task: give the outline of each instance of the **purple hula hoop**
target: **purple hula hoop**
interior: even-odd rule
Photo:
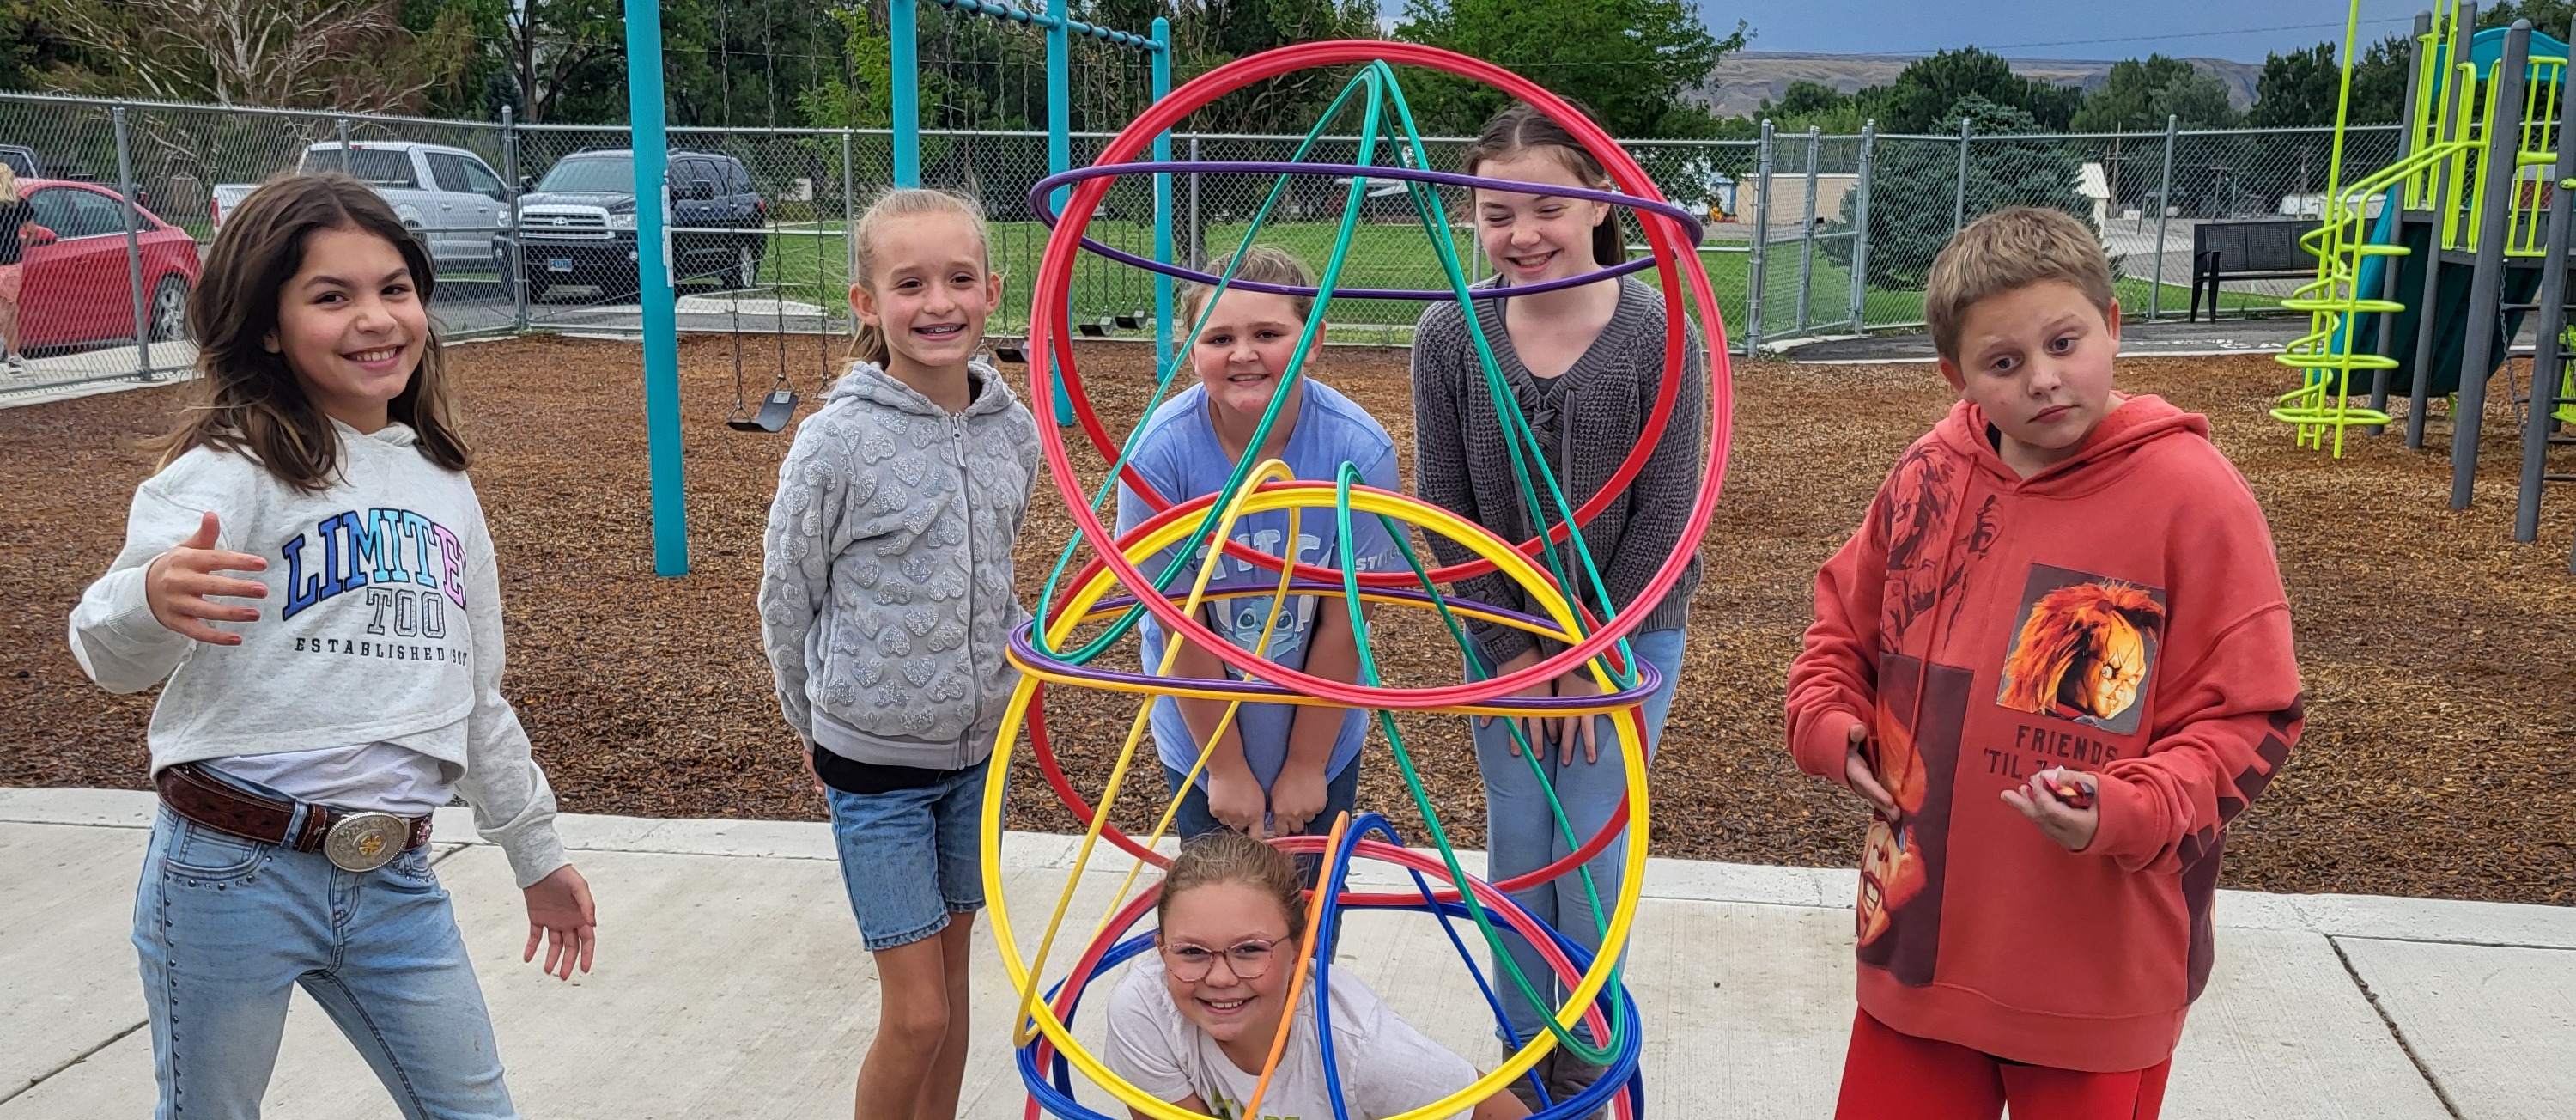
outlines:
[[[1093,178],[1130,174],[1155,174],[1338,175],[1394,179],[1581,199],[1650,212],[1674,221],[1686,231],[1688,243],[1698,244],[1704,231],[1697,217],[1671,204],[1608,191],[1521,182],[1402,167],[1286,162],[1169,161],[1095,165],[1048,176],[1030,189],[1027,206],[1051,230],[1061,220],[1048,197],[1059,188]],[[1320,296],[1320,288],[1234,280],[1129,253],[1085,236],[1080,244],[1092,253],[1136,267],[1208,286],[1302,297]],[[1651,255],[1581,275],[1493,292],[1492,296],[1537,294],[1576,287],[1643,271],[1655,265]],[[1333,297],[1435,301],[1457,298],[1450,290],[1335,288]]]
[[[1150,687],[1169,678],[1139,671],[1122,671],[1071,664],[1042,654],[1029,639],[1038,620],[1033,619],[1014,629],[1009,648],[1027,663],[1046,666],[1080,680]],[[1542,711],[1593,706],[1614,701],[1629,705],[1643,703],[1661,685],[1660,673],[1649,663],[1636,659],[1637,686],[1624,690],[1595,696],[1505,697],[1510,706]],[[1266,681],[1249,679],[1205,682],[1240,694],[1246,702],[1262,702],[1266,698],[1301,695]],[[1553,626],[1553,622],[1515,611],[1445,596],[1445,602],[1544,626]],[[1339,584],[1298,580],[1291,583],[1290,592],[1339,594],[1345,589]],[[1403,589],[1371,589],[1369,594],[1403,599],[1427,605],[1433,600],[1423,592]],[[1093,607],[1093,612],[1122,609],[1137,602],[1131,595],[1105,599]],[[1249,595],[1271,595],[1276,585],[1213,589]]]

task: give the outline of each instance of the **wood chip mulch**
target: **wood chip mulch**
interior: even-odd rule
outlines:
[[[2225,886],[2576,904],[2576,579],[2568,573],[2576,488],[2550,493],[2538,545],[2510,540],[2519,437],[2503,404],[2486,421],[2478,503],[2447,510],[2449,422],[2436,409],[2428,449],[2410,453],[2396,437],[2357,438],[2342,461],[2299,449],[2263,411],[2292,375],[2262,355],[2123,361],[2121,383],[2203,413],[2270,513],[2292,601],[2308,698],[2308,735],[2279,779],[2233,829]],[[752,608],[767,506],[787,437],[729,432],[735,362],[726,339],[694,336],[683,343],[683,402],[693,573],[680,580],[652,576],[638,350],[633,344],[539,336],[455,348],[480,460],[474,473],[501,552],[510,640],[507,684],[567,811],[817,820],[822,814],[776,712]],[[1849,534],[1885,469],[1950,399],[1931,366],[1818,367],[1739,362],[1734,450],[1693,613],[1686,671],[1654,773],[1653,854],[1767,864],[1849,865],[1865,826],[1856,800],[1796,773],[1779,744],[1784,671],[1808,618],[1814,568]],[[155,388],[0,411],[0,569],[15,607],[0,626],[0,785],[143,787],[151,693],[113,697],[86,681],[64,645],[64,617],[119,547],[127,498],[151,466],[130,441],[168,425],[177,392]],[[1453,842],[1481,844],[1481,798],[1473,756],[1455,719],[1406,718],[1407,741]],[[1078,789],[1096,796],[1134,708],[1109,694],[1060,692],[1049,718]],[[1375,412],[1409,459],[1411,436],[1402,350],[1335,349],[1315,372]],[[1087,343],[1081,367],[1116,432],[1132,421],[1152,376],[1143,347]],[[1380,647],[1398,684],[1454,680],[1455,663],[1435,620],[1408,612],[1385,619]],[[1050,491],[1035,504],[1017,561],[1030,603],[1073,528]],[[1374,744],[1360,797],[1420,841],[1421,827],[1392,760]],[[1024,760],[1014,783],[1013,824],[1043,830],[1073,827]],[[744,355],[754,399],[777,363],[768,340],[747,340]],[[803,339],[791,362],[813,407],[817,362]],[[1145,810],[1131,793],[1114,819],[1136,825]],[[2576,470],[2576,452],[2559,451],[2553,470]]]

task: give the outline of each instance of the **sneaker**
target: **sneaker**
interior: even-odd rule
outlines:
[[[1592,1065],[1559,1053],[1551,1053],[1550,1057],[1561,1059],[1548,1068],[1545,1079],[1549,1094],[1557,1101],[1562,1102],[1569,1099],[1595,1084],[1607,1072],[1604,1066]],[[1583,1120],[1601,1120],[1607,1109],[1592,1112]]]
[[[1553,1096],[1553,1073],[1560,1054],[1556,1051],[1550,1051],[1529,1071],[1509,1083],[1509,1091],[1532,1113],[1540,1112],[1542,1106],[1537,1087],[1532,1083],[1534,1077],[1539,1083],[1548,1085]],[[1506,1061],[1511,1055],[1512,1051],[1506,1047],[1504,1054]]]
[[[14,371],[24,371],[26,364],[25,360],[21,354],[11,353],[4,358],[0,358],[0,363],[5,363],[8,368]]]

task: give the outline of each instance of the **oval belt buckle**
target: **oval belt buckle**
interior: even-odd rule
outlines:
[[[363,812],[341,818],[333,823],[325,838],[324,854],[336,866],[352,872],[368,872],[384,866],[405,850],[411,826],[404,818],[382,812]]]

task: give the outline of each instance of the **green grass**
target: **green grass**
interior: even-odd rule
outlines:
[[[1850,270],[1820,250],[1812,258],[1806,325],[1798,324],[1800,257],[1797,242],[1773,243],[1766,266],[1763,338],[1849,332]],[[1373,223],[1356,227],[1342,279],[1345,288],[1446,288],[1437,257],[1419,226]],[[836,222],[819,225],[818,232],[771,237],[763,277],[784,297],[839,309],[846,301],[846,244]],[[1151,337],[1156,294],[1153,274],[1086,253],[1077,262],[1070,291],[1071,318],[1079,324],[1125,313],[1145,316],[1143,329],[1113,333]],[[992,224],[994,264],[1006,276],[1004,306],[987,329],[998,336],[1025,332],[1031,292],[1048,231],[1036,222]],[[1402,343],[1422,305],[1406,301],[1336,299],[1327,311],[1337,341]],[[1743,337],[1751,278],[1750,252],[1732,246],[1703,248],[1700,257],[1733,337]],[[1265,225],[1260,241],[1283,247],[1321,272],[1338,228],[1330,222],[1284,222]],[[1923,319],[1922,291],[1870,289],[1865,294],[1864,318],[1871,324],[1905,324]],[[1153,229],[1140,223],[1100,220],[1088,227],[1091,238],[1141,256],[1153,256]],[[1211,223],[1201,248],[1209,256],[1233,252],[1248,228],[1242,223]],[[2134,318],[2147,312],[2152,282],[2124,275],[2115,284],[2123,309]],[[2275,309],[2274,297],[2227,291],[2220,294],[2220,307],[2232,313]],[[2167,312],[2189,307],[2189,287],[2165,283],[2160,303]],[[1474,272],[1475,248],[1464,233],[1453,234],[1461,265]]]

